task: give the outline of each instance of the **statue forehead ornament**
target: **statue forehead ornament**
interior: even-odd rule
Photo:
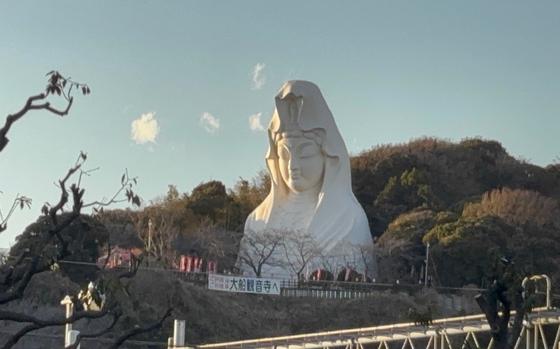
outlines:
[[[295,96],[295,95],[291,93],[282,98],[283,99],[278,98],[277,103],[278,116],[280,121],[280,127],[274,137],[275,142],[277,142],[284,138],[290,138],[303,137],[314,140],[320,147],[322,145],[323,141],[321,133],[317,130],[303,131],[298,123],[304,102],[302,97]],[[284,103],[284,108],[278,108],[278,104]],[[281,113],[279,109],[283,109],[286,113]]]

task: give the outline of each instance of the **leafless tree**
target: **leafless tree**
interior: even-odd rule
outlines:
[[[357,244],[346,241],[339,244],[337,246],[334,250],[327,253],[317,249],[317,254],[312,257],[320,263],[316,263],[315,267],[319,266],[323,269],[333,274],[335,278],[340,274],[338,273],[348,269],[352,271],[353,279],[366,280],[369,274],[376,271],[372,269],[375,265],[374,252],[374,248],[373,244]]]
[[[319,250],[320,253],[317,258],[322,269],[332,273],[335,277],[339,271],[346,268],[355,269],[359,263],[360,257],[353,243],[342,241],[344,242],[339,243],[335,249],[329,251]]]
[[[245,234],[241,242],[238,258],[240,263],[251,268],[257,277],[261,277],[262,274],[263,266],[267,265],[273,267],[282,265],[277,256],[280,250],[283,239],[282,235],[274,231],[267,231],[259,232],[247,231]]]
[[[198,252],[199,256],[207,260],[212,260],[218,262],[220,270],[230,270],[234,268],[239,249],[239,234],[214,225],[207,225],[207,226],[199,228],[192,236],[194,250]]]
[[[356,273],[361,274],[360,279],[366,282],[368,275],[376,271],[372,269],[375,267],[374,247],[375,248],[373,244],[349,244],[344,248],[345,254],[344,261],[345,267],[350,268],[356,272]]]
[[[316,241],[310,233],[304,232],[296,231],[294,232],[287,232],[283,234],[282,247],[289,270],[295,274],[298,280],[302,280],[304,271],[313,259],[321,255],[321,252]]]
[[[84,207],[91,206],[97,208],[109,205],[121,200],[119,194],[125,192],[126,200],[135,204],[139,203],[139,199],[132,189],[132,184],[136,182],[125,173],[122,178],[120,187],[111,199],[85,204],[83,200],[85,190],[82,186],[82,177],[92,172],[82,169],[88,155],[81,152],[75,163],[57,183],[60,193],[58,201],[54,205],[45,204],[41,210],[51,223],[46,234],[47,238],[44,242],[55,246],[55,255],[46,255],[41,251],[37,252],[25,251],[0,267],[0,307],[4,307],[12,302],[21,299],[33,276],[53,269],[70,254],[68,247],[71,237],[64,235],[66,229],[79,218]],[[7,134],[13,125],[31,110],[44,110],[60,116],[67,115],[73,103],[72,90],[80,90],[85,95],[90,94],[90,89],[86,84],[78,83],[54,71],[47,74],[48,82],[45,92],[29,97],[22,110],[7,116],[4,126],[0,130],[0,153],[4,150],[8,142]],[[122,313],[117,299],[108,294],[106,305],[99,311],[78,311],[68,318],[62,315],[44,319],[31,314],[7,310],[0,308],[0,320],[23,324],[17,332],[5,339],[2,348],[12,348],[24,335],[41,328],[59,326],[86,318],[93,319],[106,317],[112,317],[111,324],[104,330],[97,333],[83,334],[82,337],[99,336],[110,331]],[[5,230],[9,219],[16,207],[31,206],[31,199],[18,195],[12,206],[6,215],[0,217],[0,231]],[[115,348],[131,336],[142,333],[141,329],[152,330],[151,326],[144,328],[135,328],[123,334],[113,343]],[[46,98],[52,95],[64,96],[66,103],[65,109],[56,109]],[[132,269],[114,276],[118,282],[133,276],[137,269],[137,264]],[[63,215],[61,213],[70,206],[69,212]],[[167,311],[162,318],[163,320],[170,315]]]
[[[338,269],[341,267],[337,256],[333,256],[329,254],[321,253],[318,257],[319,262],[322,269],[329,272],[333,275],[335,275]]]
[[[174,259],[172,245],[179,233],[179,224],[176,222],[179,217],[172,212],[162,207],[146,210],[139,214],[138,218],[144,223],[142,227],[139,231],[141,232],[141,237],[144,241],[148,254],[157,260],[161,261],[166,265],[170,265]]]

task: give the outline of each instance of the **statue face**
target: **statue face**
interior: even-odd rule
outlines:
[[[281,175],[284,181],[290,189],[295,192],[302,192],[319,187],[322,183],[325,162],[325,158],[320,148],[315,141],[302,137],[288,137],[280,140],[277,145],[277,152],[279,159],[279,166]]]

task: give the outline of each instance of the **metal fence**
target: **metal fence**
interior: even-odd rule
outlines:
[[[346,299],[365,298],[374,295],[373,291],[368,292],[366,291],[356,291],[341,289],[331,289],[323,290],[325,289],[303,288],[281,288],[281,296],[288,297],[309,297],[314,298],[337,299]]]
[[[394,284],[385,283],[363,282],[327,281],[284,280],[281,281],[281,295],[287,297],[307,297],[316,298],[339,299],[344,299],[365,298],[371,296],[377,292],[387,290],[415,292],[422,289],[422,285]]]
[[[425,289],[425,286],[421,284],[413,284],[396,281],[392,283],[385,283],[370,281],[366,282],[344,281],[312,280],[281,279],[281,296],[288,297],[301,297],[324,298],[343,299],[362,298],[367,297],[375,292],[382,291],[404,292],[413,293]],[[202,287],[208,287],[208,272],[185,272],[174,269],[168,269],[148,267],[140,267],[139,270],[151,272],[166,273],[171,273],[176,277],[192,284]],[[466,288],[435,286],[430,287],[441,293],[474,292],[479,292],[484,290],[479,288]],[[94,263],[67,261],[61,261],[61,263],[78,265],[82,266],[95,265]],[[127,268],[116,267],[117,271],[118,270]],[[230,275],[233,276],[241,276],[239,275]]]

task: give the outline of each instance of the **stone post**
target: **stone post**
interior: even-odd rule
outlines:
[[[181,347],[185,345],[185,320],[174,320],[174,326],[173,343],[175,347]]]
[[[66,308],[66,319],[70,318],[73,314],[74,309],[74,305],[70,296],[68,294],[60,303],[60,304],[65,306]],[[72,324],[68,322],[65,326],[64,345],[66,347],[71,344],[70,339],[70,333],[72,330]]]

